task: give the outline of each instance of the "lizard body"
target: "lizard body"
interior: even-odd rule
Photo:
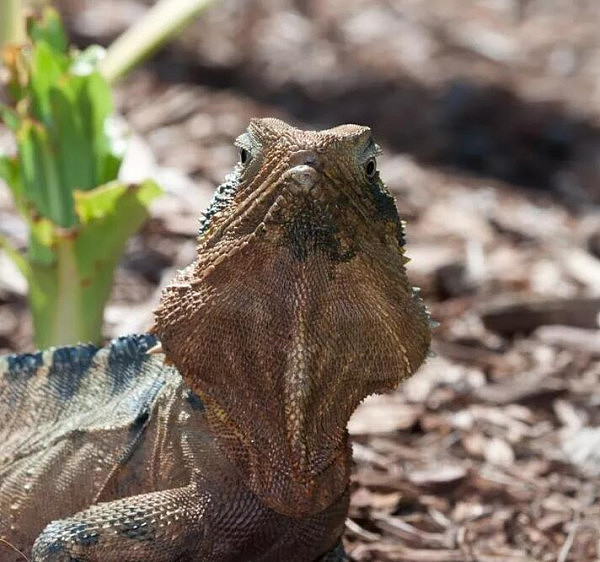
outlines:
[[[393,202],[374,167],[378,150],[367,128],[350,124],[321,132],[297,130],[276,119],[253,120],[247,132],[238,139],[241,162],[218,190],[201,226],[197,260],[179,274],[164,292],[151,335],[121,337],[106,348],[80,346],[0,359],[0,538],[38,561],[138,560],[277,561],[345,560],[339,541],[347,511],[351,454],[346,428],[349,416],[366,395],[391,389],[420,365],[429,345],[428,316],[405,277],[404,232]],[[0,560],[18,560],[20,555],[0,544]],[[159,337],[164,354],[146,353]]]

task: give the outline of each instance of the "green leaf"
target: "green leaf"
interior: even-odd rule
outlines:
[[[75,207],[82,226],[95,225],[108,220],[113,220],[120,215],[124,215],[125,219],[117,218],[125,224],[140,215],[147,216],[147,208],[152,201],[163,192],[153,180],[147,180],[138,185],[125,184],[121,182],[113,182],[86,192],[75,192]],[[136,213],[131,217],[127,216],[128,212]]]
[[[87,192],[75,192],[75,205],[82,227],[76,242],[77,261],[80,273],[83,277],[103,275],[103,269],[114,267],[120,258],[127,240],[141,225],[147,219],[149,203],[162,192],[154,181],[147,181],[137,185],[128,185],[118,182],[114,182]]]
[[[0,178],[3,179],[11,190],[18,206],[22,203],[23,189],[23,185],[20,172],[20,165],[17,157],[1,154],[0,155]]]
[[[31,263],[47,266],[52,265],[56,260],[55,249],[57,236],[53,223],[47,219],[39,219],[31,221],[30,226],[30,232],[28,253],[28,257]]]
[[[19,153],[24,189],[24,197],[31,201],[41,215],[52,220],[56,224],[64,228],[73,227],[77,221],[73,207],[73,199],[71,191],[65,188],[62,183],[57,168],[57,164],[53,150],[51,140],[46,129],[30,120],[25,120],[17,136]]]
[[[29,35],[34,43],[42,41],[46,42],[54,50],[62,53],[66,53],[68,46],[68,42],[66,34],[61,21],[59,13],[54,9],[50,7],[46,7],[43,11],[41,19],[34,19],[30,20]]]
[[[17,131],[21,123],[21,119],[16,111],[9,107],[3,104],[0,104],[0,118],[2,123],[3,123],[14,132]]]
[[[0,249],[4,250],[8,256],[18,268],[25,278],[29,280],[31,276],[31,269],[29,264],[26,258],[9,242],[7,238],[0,234]]]
[[[33,116],[47,125],[51,125],[50,95],[49,94],[50,90],[61,78],[61,76],[67,71],[69,61],[68,57],[54,51],[49,44],[44,41],[39,41],[34,46],[32,50],[30,64],[30,82],[29,87],[31,95],[32,106],[31,110]]]
[[[22,180],[24,188],[24,196],[31,201],[39,213],[46,216],[49,214],[49,207],[45,185],[44,171],[39,156],[34,132],[35,126],[33,122],[29,120],[25,120],[17,134],[18,154]]]
[[[82,89],[84,84],[75,84],[76,80],[72,79],[52,88],[49,93],[52,125],[50,129],[56,162],[59,169],[62,186],[65,191],[71,192],[76,189],[89,189],[96,186],[94,170],[95,166],[92,149],[92,140],[89,135],[88,127],[77,107],[76,103],[77,89]]]
[[[116,128],[110,129],[110,120],[113,110],[113,103],[111,90],[106,81],[97,71],[87,76],[84,85],[78,95],[78,108],[82,116],[82,121],[87,127],[87,133],[91,141],[95,167],[94,171],[95,177],[94,187],[117,179],[118,172],[124,155],[126,144]]]

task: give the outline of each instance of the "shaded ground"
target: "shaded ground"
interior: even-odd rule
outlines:
[[[597,2],[548,0],[402,0],[318,0],[222,2],[146,69],[131,77],[118,91],[118,106],[143,141],[135,141],[128,174],[157,173],[169,192],[153,209],[153,218],[129,246],[107,314],[107,336],[146,328],[161,283],[192,259],[198,214],[237,156],[230,144],[254,115],[274,115],[315,128],[349,120],[370,125],[387,152],[379,167],[408,223],[412,277],[441,325],[436,332],[435,357],[394,395],[368,400],[352,420],[356,465],[346,545],[356,561],[532,561],[583,562],[600,560],[599,533],[600,413],[600,214],[596,205],[600,199],[600,7]],[[88,2],[61,1],[78,42],[107,41],[143,9],[142,2],[107,0]],[[21,283],[0,259],[0,348],[17,350],[31,346]],[[19,240],[24,236],[0,190],[0,220],[3,229]]]

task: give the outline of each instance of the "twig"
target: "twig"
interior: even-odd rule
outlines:
[[[567,537],[561,549],[556,562],[566,562],[568,558],[569,554],[574,542],[576,535],[579,530],[581,514],[578,511],[573,518],[571,528]]]
[[[367,542],[376,542],[381,540],[381,535],[369,531],[363,528],[350,518],[347,518],[345,524],[348,531],[357,536],[361,538]]]
[[[15,546],[9,542],[1,538],[0,539],[0,543],[7,545],[10,548],[22,556],[25,560],[29,562],[29,558],[21,551]]]

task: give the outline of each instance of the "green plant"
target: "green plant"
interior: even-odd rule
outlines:
[[[161,191],[151,180],[134,186],[117,181],[126,141],[111,130],[112,98],[110,87],[96,68],[103,52],[100,47],[91,47],[82,52],[69,51],[67,40],[57,11],[46,7],[40,19],[31,21],[28,31],[31,43],[6,57],[11,77],[8,89],[15,103],[0,106],[1,119],[13,131],[17,145],[17,155],[0,155],[0,175],[11,189],[17,208],[29,226],[29,243],[27,253],[22,255],[0,236],[0,244],[21,270],[29,283],[29,300],[34,323],[36,345],[40,347],[83,341],[100,342],[104,306],[109,296],[114,272],[127,240],[147,218],[148,205]]]

